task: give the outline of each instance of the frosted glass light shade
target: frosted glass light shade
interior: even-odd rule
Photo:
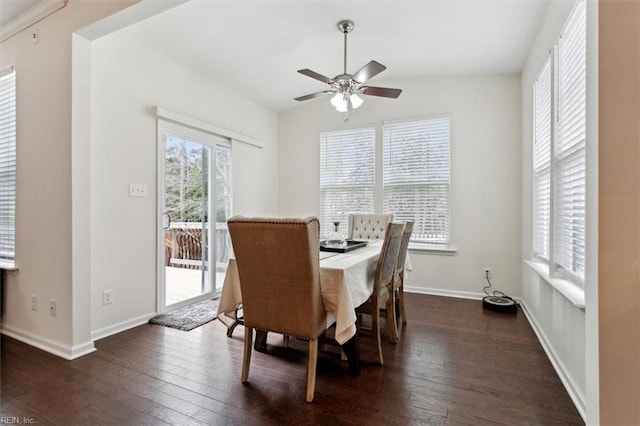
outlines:
[[[360,107],[363,103],[363,99],[356,94],[354,93],[355,94],[351,94],[349,98],[353,109],[356,109]]]
[[[339,92],[334,95],[331,100],[331,104],[335,107],[337,111],[342,112],[346,112],[348,108],[346,96],[343,93]]]
[[[331,98],[331,104],[336,108],[338,108],[343,102],[344,104],[344,96],[341,92],[337,93]]]
[[[352,109],[355,109],[361,106],[363,102],[361,97],[354,93],[350,94],[342,92],[337,92],[331,99],[331,104],[335,107],[338,112],[348,112],[348,103],[351,102]]]

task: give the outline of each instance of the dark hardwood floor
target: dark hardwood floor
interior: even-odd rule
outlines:
[[[319,356],[314,403],[305,403],[306,375],[306,342],[291,339],[290,348],[283,348],[281,335],[268,335],[268,353],[253,352],[248,385],[241,385],[240,378],[244,329],[238,326],[232,338],[226,338],[224,326],[217,320],[188,332],[155,325],[144,325],[96,342],[96,352],[73,361],[66,361],[2,335],[1,374],[0,416],[32,419],[37,425],[164,424],[180,425],[259,424],[458,425],[506,424],[551,425],[584,424],[521,311],[514,315],[483,311],[479,301],[410,294],[406,298],[409,324],[401,330],[401,341],[396,346],[384,341],[385,366],[377,366],[369,336],[360,336],[362,371],[360,377],[351,377],[335,346],[328,344]]]

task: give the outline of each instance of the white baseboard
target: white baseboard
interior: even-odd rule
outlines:
[[[1,333],[27,344],[55,355],[68,360],[72,360],[96,351],[94,341],[126,330],[147,323],[150,318],[154,317],[157,313],[153,312],[142,316],[91,332],[91,340],[79,345],[71,346],[38,336],[32,333],[16,327],[13,327],[2,324],[0,330]]]
[[[154,313],[150,313],[116,324],[100,329],[91,331],[91,337],[92,341],[94,341],[119,333],[138,326],[147,323],[149,319],[157,315],[155,312]]]
[[[41,337],[27,331],[14,327],[3,325],[1,330],[2,334],[6,335],[27,344],[68,360],[72,360],[96,351],[93,341],[88,341],[80,345],[70,346],[65,344]]]
[[[520,304],[525,315],[536,335],[553,367],[561,380],[570,397],[583,420],[586,422],[586,408],[585,397],[580,391],[575,381],[564,364],[558,356],[546,337],[544,333],[533,316],[528,309],[525,302],[521,300]]]
[[[410,293],[424,294],[468,299],[477,300],[481,299],[486,295],[483,293],[468,292],[431,288],[422,287],[406,286],[405,284],[404,291]]]
[[[467,292],[462,291],[446,290],[434,288],[418,287],[409,286],[405,286],[404,291],[411,293],[433,295],[439,296],[460,298],[474,300],[480,300],[487,295],[485,293]],[[512,296],[510,296],[516,303],[521,303],[521,298]]]

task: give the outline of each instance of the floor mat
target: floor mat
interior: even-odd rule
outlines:
[[[185,331],[189,331],[213,320],[216,318],[218,307],[218,300],[206,300],[159,315],[150,319],[148,323],[156,324],[178,329]]]

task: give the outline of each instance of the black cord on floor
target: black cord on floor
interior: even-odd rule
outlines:
[[[485,276],[486,281],[487,279],[488,285],[484,287],[483,288],[483,289],[486,295],[489,296],[503,297],[507,297],[505,293],[501,292],[502,291],[494,290],[491,295],[490,293],[486,290],[492,286],[492,284],[488,276]]]
[[[503,292],[496,290],[494,290],[491,294],[486,290],[490,288],[491,288],[492,284],[488,276],[486,274],[485,278],[488,283],[488,285],[484,287],[483,286],[483,290],[487,296],[502,297],[507,299],[514,300],[514,299],[507,295]],[[520,305],[520,304],[514,301],[517,307],[521,306]]]

